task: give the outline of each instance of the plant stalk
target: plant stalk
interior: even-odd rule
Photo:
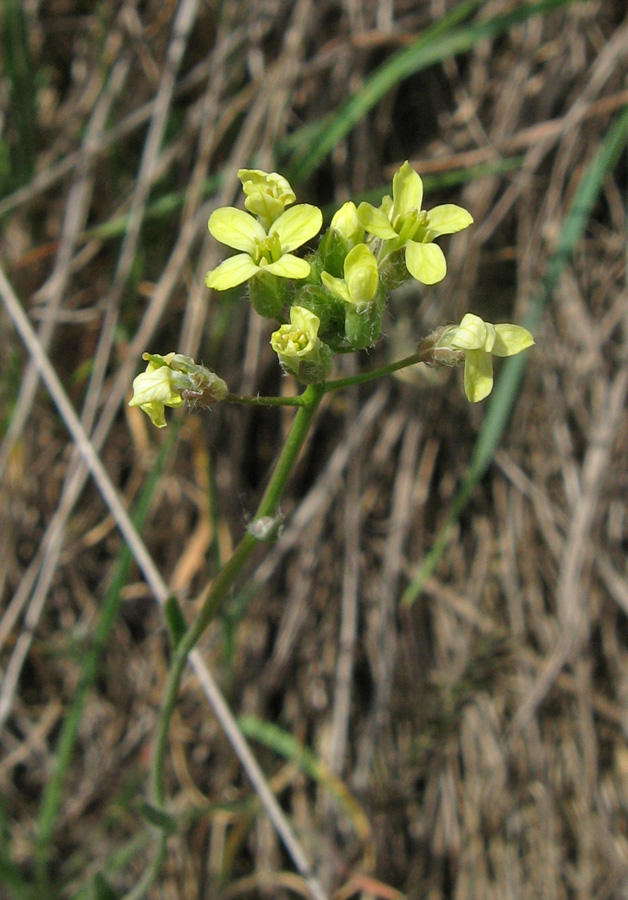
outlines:
[[[247,531],[218,576],[208,589],[198,616],[186,631],[175,650],[165,689],[155,746],[151,776],[151,794],[153,802],[158,806],[162,806],[165,800],[165,777],[164,773],[170,723],[176,703],[181,679],[188,655],[215,616],[237,577],[260,541]],[[255,519],[275,515],[280,500],[304,442],[319,404],[326,391],[326,385],[308,385],[301,397],[303,398],[269,482],[255,515]]]

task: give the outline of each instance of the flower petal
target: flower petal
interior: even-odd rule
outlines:
[[[526,329],[520,326],[509,324],[495,324],[496,337],[492,352],[495,356],[505,357],[517,354],[535,343],[532,334]]]
[[[397,234],[392,227],[386,214],[382,209],[377,209],[372,204],[365,202],[361,202],[358,208],[358,219],[363,228],[369,233],[384,240],[388,240],[396,238]]]
[[[320,325],[320,321],[319,317],[308,309],[296,306],[292,306],[290,310],[290,321],[293,328],[301,331],[308,339],[308,345],[313,346],[317,338]]]
[[[247,212],[233,207],[225,207],[215,210],[211,215],[208,222],[208,228],[213,237],[220,242],[235,249],[249,253],[253,253],[256,248],[258,241],[263,241],[266,237],[266,232],[259,222]]]
[[[364,229],[358,220],[357,209],[353,201],[348,201],[336,211],[332,219],[330,225],[330,229],[335,231],[342,236],[350,248],[363,241],[364,235]]]
[[[364,243],[359,243],[349,252],[344,263],[345,282],[352,302],[358,304],[371,302],[376,295],[379,285],[379,276],[377,262],[373,254]]]
[[[205,278],[205,284],[210,288],[221,291],[238,286],[252,277],[259,269],[248,254],[244,253],[227,259],[214,269],[207,272]]]
[[[495,329],[490,323],[486,323],[478,316],[471,313],[467,313],[460,322],[451,341],[451,346],[457,349],[466,350],[481,350],[487,352],[492,350],[495,339]]]
[[[307,277],[310,273],[311,268],[308,262],[288,253],[282,255],[280,259],[274,262],[262,267],[262,271],[286,278],[303,279]]]
[[[150,363],[146,371],[138,375],[133,382],[133,396],[128,405],[133,406],[142,406],[155,402],[175,407],[180,406],[183,402],[180,395],[177,391],[177,375],[166,366],[161,366],[156,369]]]
[[[326,289],[336,296],[347,302],[351,302],[351,298],[344,279],[334,277],[324,270],[321,274],[321,280]]]
[[[165,417],[165,408],[163,403],[155,402],[142,404],[141,408],[149,417],[153,425],[159,428],[167,427],[167,423]]]
[[[419,174],[405,161],[393,178],[393,208],[392,213],[393,217],[406,214],[414,210],[420,211],[423,197],[423,184]]]
[[[473,223],[473,218],[469,212],[462,207],[452,204],[445,204],[436,207],[428,211],[428,225],[430,240],[444,234],[452,234],[465,229]]]
[[[484,399],[490,394],[493,384],[492,359],[490,354],[482,350],[470,350],[465,353],[464,384],[465,393],[469,402],[478,402]]]
[[[269,234],[277,234],[280,240],[282,251],[288,252],[301,246],[319,232],[323,221],[322,212],[318,207],[308,204],[299,204],[285,211],[273,224],[269,230]]]
[[[148,415],[155,426],[161,428],[166,427],[165,412],[165,406],[176,408],[184,404],[180,392],[187,383],[186,377],[170,369],[167,364],[163,365],[149,362],[146,371],[138,375],[133,382],[133,397],[129,402],[129,406],[138,406]]]
[[[429,285],[437,283],[445,277],[447,269],[444,255],[440,247],[432,243],[423,244],[412,241],[407,241],[405,257],[407,269],[414,278],[421,283]]]

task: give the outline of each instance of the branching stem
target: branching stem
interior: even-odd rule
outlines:
[[[175,648],[164,692],[151,769],[151,798],[156,807],[163,807],[166,801],[165,766],[170,725],[176,704],[181,680],[189,654],[218,612],[239,574],[260,542],[257,537],[247,531],[218,575],[206,590],[198,616],[188,628]],[[229,402],[251,405],[298,407],[292,426],[253,520],[275,515],[282,496],[321,400],[326,393],[352,385],[367,382],[384,376],[421,361],[421,353],[416,353],[395,363],[354,376],[309,386],[297,397],[244,397],[232,394],[225,398]],[[164,833],[160,840],[160,850],[149,873],[138,888],[140,896],[156,876],[162,861],[166,838]]]
[[[383,367],[360,373],[350,377],[328,381],[318,386],[324,394],[353,385],[372,381],[421,362],[423,358],[423,353],[418,352]],[[310,404],[308,390],[299,395],[290,397],[276,396],[261,396],[249,397],[229,393],[221,402],[227,402],[251,406],[287,406],[304,407]]]
[[[423,353],[416,353],[412,355],[385,366],[345,378],[328,381],[322,386],[325,393],[354,385],[368,382],[386,376],[402,369],[418,363],[422,361],[423,357]]]

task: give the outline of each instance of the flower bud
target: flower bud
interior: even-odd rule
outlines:
[[[260,170],[250,169],[240,169],[237,174],[242,184],[243,191],[246,195],[245,206],[247,210],[258,218],[267,230],[283,213],[286,207],[294,203],[297,198],[288,181],[282,176],[277,173],[266,173]]]
[[[334,215],[327,231],[319,243],[318,254],[322,261],[322,266],[330,275],[338,277],[342,275],[344,262],[347,255],[354,247],[363,242],[365,231],[358,219],[356,206],[352,201],[348,201]]]
[[[344,279],[335,277],[326,272],[321,273],[322,284],[332,293],[344,302],[345,319],[344,326],[344,337],[334,349],[345,351],[364,349],[374,343],[381,333],[383,312],[386,302],[386,292],[380,283],[377,262],[371,250],[364,244],[357,244],[348,254],[344,263]]]
[[[331,370],[332,356],[330,348],[319,339],[318,334],[320,319],[308,309],[295,306],[290,308],[290,324],[284,324],[271,335],[271,345],[277,354],[284,370],[291,373],[302,383],[306,384],[323,382]]]
[[[284,524],[284,517],[279,514],[275,516],[264,516],[252,521],[247,525],[246,530],[249,534],[261,542],[270,543],[277,541],[283,532]]]

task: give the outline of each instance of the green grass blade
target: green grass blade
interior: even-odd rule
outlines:
[[[488,175],[503,174],[520,169],[523,164],[524,156],[514,156],[436,174],[423,176],[424,187],[426,192],[458,186]],[[163,221],[183,208],[186,192],[182,190],[165,194],[151,202],[146,209],[145,221]],[[85,241],[95,239],[106,241],[123,236],[128,226],[129,215],[125,213],[86,230],[82,236]],[[225,177],[221,174],[205,179],[202,195],[205,199],[216,195]],[[387,188],[379,188],[355,199],[368,201],[378,205]],[[326,221],[331,218],[331,214],[327,215],[328,210],[324,209]],[[333,213],[339,207],[334,204]]]
[[[401,599],[402,605],[411,605],[418,597],[427,579],[433,572],[447,547],[457,520],[468,501],[476,485],[488,469],[498,442],[509,419],[523,373],[532,350],[506,360],[502,366],[499,378],[490,399],[485,418],[473,452],[468,475],[454,499],[445,524],[440,531],[430,552],[425,558]],[[606,176],[616,165],[628,138],[628,105],[608,131],[605,139],[583,176],[562,228],[559,243],[550,260],[541,288],[523,325],[533,331],[549,301],[566,265],[584,232]]]
[[[28,25],[23,3],[18,0],[2,0],[2,42],[4,53],[5,73],[9,79],[11,102],[10,117],[17,134],[17,146],[10,149],[11,171],[6,175],[4,184],[0,184],[0,193],[5,193],[11,188],[25,184],[30,178],[34,170],[36,115],[35,105],[36,93],[34,70],[30,56],[28,42]]]
[[[262,744],[284,758],[297,764],[306,775],[324,787],[338,802],[352,822],[357,832],[365,842],[370,842],[372,837],[370,823],[364,811],[343,780],[309,749],[305,747],[290,733],[276,725],[251,715],[239,717],[238,723],[245,736]]]
[[[287,178],[298,183],[310,175],[333,149],[383,96],[395,86],[408,77],[446,59],[471,50],[479,41],[494,38],[532,17],[547,14],[557,9],[584,0],[542,0],[542,2],[527,4],[511,12],[456,28],[459,20],[454,14],[431,28],[412,45],[396,54],[379,68],[366,82],[358,94],[350,98],[315,128],[308,129],[307,140],[287,163]]]
[[[442,34],[446,33],[462,22],[478,7],[483,5],[487,0],[464,0],[448,14],[432,26],[428,30],[410,49],[415,48],[417,44],[427,39],[433,41]],[[317,122],[308,123],[300,129],[287,137],[281,146],[284,153],[295,153],[310,146],[320,135],[324,131],[326,119],[323,123]],[[386,70],[388,65],[393,65],[392,60],[382,66],[382,70]],[[409,50],[406,50],[394,57],[395,60]],[[395,80],[393,79],[388,87],[394,86]]]

